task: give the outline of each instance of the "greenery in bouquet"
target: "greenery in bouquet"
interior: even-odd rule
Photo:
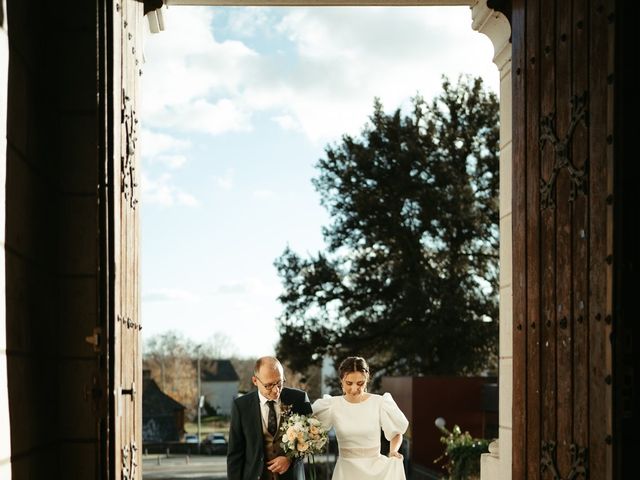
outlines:
[[[316,478],[314,459],[314,455],[324,452],[328,442],[328,431],[316,417],[299,414],[286,414],[281,426],[282,435],[281,446],[286,456],[292,459],[302,459],[307,458],[310,469],[310,476],[312,480]]]
[[[445,445],[445,450],[442,456],[435,460],[434,463],[443,461],[447,472],[446,480],[470,480],[479,478],[480,468],[480,455],[488,452],[489,440],[476,438],[472,437],[468,431],[462,432],[459,426],[455,425],[451,431],[447,430],[444,426],[437,426],[443,434],[439,440]]]

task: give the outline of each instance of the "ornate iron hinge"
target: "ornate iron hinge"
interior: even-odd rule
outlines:
[[[129,317],[125,317],[123,316],[117,315],[117,322],[121,323],[123,326],[129,329],[133,329],[142,330],[142,326],[141,323],[136,322]]]
[[[136,116],[136,112],[133,108],[131,99],[123,89],[122,93],[123,103],[121,112],[122,116],[121,122],[124,127],[125,154],[121,156],[121,188],[122,194],[129,204],[131,208],[135,209],[138,202],[135,190],[138,185],[135,180],[136,175],[135,156],[137,137],[137,130],[138,120]]]
[[[542,210],[555,206],[554,193],[557,177],[560,171],[564,168],[568,170],[571,180],[570,201],[575,200],[577,193],[587,194],[588,190],[587,178],[588,174],[588,159],[585,160],[584,166],[581,170],[575,166],[571,158],[571,143],[577,124],[582,123],[586,126],[588,125],[588,95],[586,91],[583,95],[572,97],[570,101],[571,107],[571,116],[570,123],[564,138],[560,139],[556,133],[555,112],[543,117],[540,121],[541,132],[539,141],[541,150],[547,142],[551,144],[555,154],[555,159],[551,174],[548,180],[540,178],[540,192],[541,196],[540,203]]]
[[[129,444],[125,444],[122,448],[122,480],[135,480],[136,476],[136,470],[138,465],[137,460],[137,448],[136,444],[133,439]]]
[[[588,480],[588,449],[579,446],[575,444],[570,444],[570,451],[572,462],[571,469],[565,478],[561,477],[555,464],[554,455],[557,444],[553,441],[543,441],[541,447],[541,473],[548,471],[551,473],[553,480],[576,480],[580,478],[583,480]]]

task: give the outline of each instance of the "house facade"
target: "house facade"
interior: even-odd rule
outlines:
[[[223,359],[217,360],[205,360],[201,360],[201,393],[205,396],[205,400],[209,405],[215,409],[218,415],[226,416],[230,416],[233,401],[238,394],[239,382],[239,378],[230,360]]]

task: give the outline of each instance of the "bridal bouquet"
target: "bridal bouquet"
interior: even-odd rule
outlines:
[[[310,476],[312,480],[316,478],[315,472],[314,455],[323,452],[328,442],[328,432],[316,417],[299,414],[289,414],[284,417],[281,425],[282,437],[281,442],[281,446],[286,456],[292,459],[302,459],[307,458],[310,465]]]

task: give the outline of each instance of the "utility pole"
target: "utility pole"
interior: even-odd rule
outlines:
[[[197,356],[197,389],[198,393],[197,404],[197,429],[198,449],[198,453],[200,453],[201,435],[201,381],[200,358],[200,349],[201,345],[196,346]]]

